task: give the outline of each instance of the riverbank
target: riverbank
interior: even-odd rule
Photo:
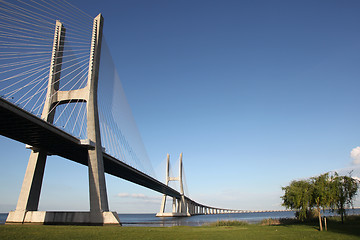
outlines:
[[[309,223],[289,223],[278,225],[247,224],[236,226],[223,226],[219,227],[209,226],[192,227],[188,226],[166,227],[120,227],[108,226],[104,227],[86,226],[56,226],[34,225],[0,225],[0,239],[21,239],[25,240],[30,239],[52,239],[56,240],[73,239],[84,239],[88,240],[93,239],[160,239],[202,239],[206,240],[213,239],[300,239],[360,239],[360,216],[354,216],[347,219],[343,225],[338,219],[328,219],[328,231],[320,232],[316,221]]]
[[[160,227],[183,226],[201,226],[205,224],[214,222],[219,221],[244,221],[250,223],[258,223],[265,219],[273,219],[294,218],[295,216],[294,211],[287,211],[285,212],[262,212],[242,213],[224,214],[202,215],[197,215],[189,217],[166,217],[160,218],[155,216],[155,214],[119,214],[120,220],[123,226],[128,227],[128,226],[133,227],[133,226],[140,227]],[[347,210],[347,215],[360,215],[360,209],[351,209]],[[5,223],[8,213],[0,213],[0,225]],[[322,214],[324,216],[332,216],[335,214],[331,212],[327,212]]]

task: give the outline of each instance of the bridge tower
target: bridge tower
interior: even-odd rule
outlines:
[[[189,212],[188,202],[186,201],[184,193],[182,173],[183,173],[183,169],[182,158],[183,154],[181,152],[179,159],[179,176],[177,177],[170,177],[169,173],[170,167],[169,168],[170,162],[170,157],[168,153],[167,155],[166,176],[166,185],[169,185],[170,180],[171,181],[178,181],[180,186],[180,190],[181,198],[177,200],[174,196],[173,198],[172,211],[171,213],[167,213],[165,212],[165,208],[167,196],[165,193],[163,196],[160,210],[161,211],[155,215],[158,217],[173,217],[188,216],[192,216]]]
[[[105,179],[100,132],[97,98],[98,78],[102,38],[103,18],[100,13],[93,21],[93,26],[90,53],[88,79],[87,84],[84,88],[67,91],[58,91],[61,77],[61,69],[66,29],[60,21],[56,21],[47,93],[42,115],[43,120],[53,124],[56,106],[73,102],[86,102],[87,106],[87,140],[81,142],[88,148],[89,191],[90,205],[90,212],[48,212],[37,211],[39,203],[41,189],[46,160],[48,153],[41,149],[32,149],[21,190],[16,208],[16,210],[9,213],[6,223],[15,223],[71,224],[97,225],[112,224],[120,225],[120,221],[117,214],[109,211]]]

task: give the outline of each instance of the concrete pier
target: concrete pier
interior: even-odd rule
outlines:
[[[19,212],[14,211],[9,213],[9,216],[5,224],[33,224],[54,225],[58,225],[56,224],[63,225],[119,225],[120,220],[116,212],[102,212],[100,221],[94,221],[92,218],[91,212],[63,212],[41,211],[27,211],[23,213],[24,218],[22,222],[17,221],[18,217],[17,215]]]

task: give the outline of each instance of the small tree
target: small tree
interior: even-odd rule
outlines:
[[[319,222],[320,231],[322,231],[321,212],[321,208],[325,209],[325,208],[330,206],[332,199],[330,182],[329,173],[325,173],[317,177],[313,177],[310,179],[313,190],[312,193],[311,201],[311,206],[315,206],[318,212],[318,216]]]
[[[333,198],[331,202],[331,206],[332,210],[337,212],[337,213],[341,215],[341,220],[343,224],[344,220],[344,217],[346,217],[346,207],[353,207],[353,201],[357,194],[357,191],[359,187],[359,182],[355,179],[349,176],[340,176],[336,173],[335,173],[331,181],[331,190]]]
[[[306,219],[307,217],[307,212],[310,208],[311,196],[312,188],[310,182],[306,180],[302,180],[298,181],[292,181],[289,186],[285,187],[281,187],[285,192],[284,196],[280,197],[284,200],[282,205],[286,207],[286,208],[295,209],[299,212],[298,218],[302,221]]]

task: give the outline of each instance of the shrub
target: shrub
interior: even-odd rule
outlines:
[[[259,223],[262,225],[278,225],[280,224],[280,220],[279,219],[275,219],[269,218],[268,219],[264,219]]]
[[[211,223],[210,222],[210,226],[244,226],[248,225],[248,222],[235,220],[218,220],[218,221]]]

